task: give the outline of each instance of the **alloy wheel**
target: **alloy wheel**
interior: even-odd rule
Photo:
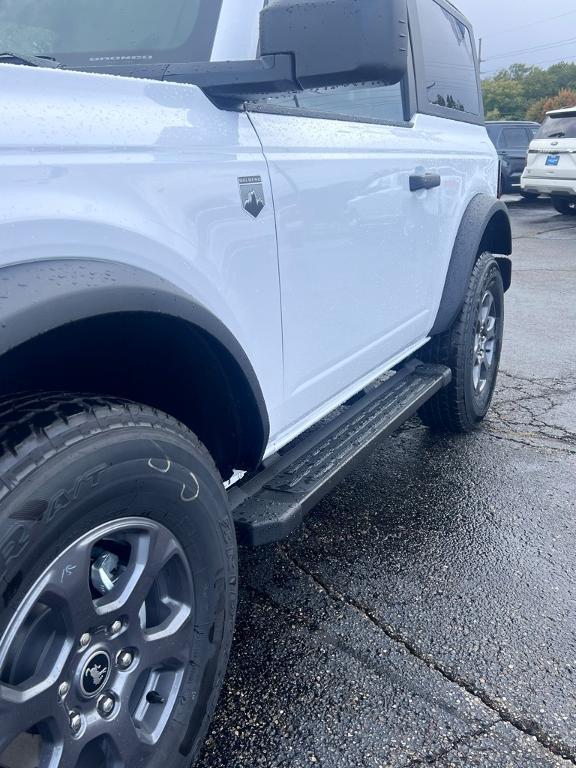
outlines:
[[[472,377],[474,390],[477,396],[482,396],[491,379],[493,373],[498,341],[498,320],[496,302],[491,290],[487,290],[482,299],[477,317],[474,346],[474,356]]]
[[[187,558],[172,533],[165,527],[149,519],[131,518],[102,526],[76,540],[49,565],[23,598],[0,641],[0,764],[3,768],[128,768],[133,765],[146,766],[169,722],[183,684],[192,654],[194,607],[193,581]]]

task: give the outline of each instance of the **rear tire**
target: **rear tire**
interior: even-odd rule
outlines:
[[[502,276],[498,265],[492,254],[484,253],[478,258],[472,273],[462,309],[451,328],[444,333],[434,337],[418,356],[423,362],[444,365],[451,368],[453,376],[451,384],[424,405],[419,413],[423,422],[435,431],[465,433],[477,428],[488,413],[496,384],[501,352],[504,323],[504,292]]]
[[[552,196],[552,204],[556,210],[560,213],[564,215],[576,216],[576,199],[558,197]]]
[[[96,397],[43,394],[0,399],[0,724],[0,765],[10,768],[32,768],[38,765],[163,768],[188,768],[202,747],[226,669],[234,625],[237,590],[237,553],[234,529],[221,479],[208,453],[191,432],[169,416],[141,405]]]

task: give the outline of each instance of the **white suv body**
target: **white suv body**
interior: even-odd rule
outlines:
[[[238,544],[266,544],[289,536],[315,504],[380,440],[416,414],[432,429],[463,433],[477,428],[488,413],[495,388],[503,339],[505,292],[512,282],[510,219],[498,195],[498,157],[485,129],[475,40],[468,22],[447,0],[109,0],[104,14],[99,0],[36,3],[3,3],[0,11],[0,63],[0,673],[0,765],[6,767],[188,768],[200,752],[214,710],[231,648],[238,591]]]
[[[563,208],[570,208],[576,201],[576,107],[550,111],[536,138],[532,142],[529,149],[527,166],[521,181],[523,191],[552,196],[554,203]]]
[[[0,267],[55,258],[107,261],[145,270],[176,286],[222,321],[248,356],[262,391],[271,423],[266,454],[270,454],[427,342],[439,310],[455,239],[467,207],[478,194],[496,198],[499,162],[484,128],[471,47],[468,54],[468,83],[446,77],[447,65],[426,52],[436,34],[454,34],[441,17],[430,31],[421,66],[435,67],[445,89],[456,88],[473,103],[470,113],[431,105],[425,115],[417,111],[414,83],[376,89],[343,88],[331,92],[304,94],[299,110],[286,106],[293,97],[259,103],[246,113],[218,108],[194,85],[79,72],[5,65],[0,70],[3,99],[0,109],[0,188],[6,204],[0,207]],[[214,57],[250,59],[256,55],[259,0],[248,8],[226,0],[215,40]],[[256,222],[239,205],[238,178],[261,176],[266,206]],[[441,175],[439,189],[410,192],[408,177],[418,171]]]

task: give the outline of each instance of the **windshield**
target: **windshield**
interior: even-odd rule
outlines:
[[[23,54],[54,57],[66,65],[91,64],[130,64],[138,61],[164,63],[209,60],[222,0],[103,0],[0,0],[0,51],[16,51]]]
[[[556,117],[548,116],[545,121],[538,134],[537,138],[576,138],[576,114],[564,117]]]

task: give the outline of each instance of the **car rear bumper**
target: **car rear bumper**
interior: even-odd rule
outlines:
[[[527,176],[525,173],[522,177],[521,184],[522,191],[538,193],[544,195],[552,195],[576,197],[576,180],[564,179],[542,178]]]

